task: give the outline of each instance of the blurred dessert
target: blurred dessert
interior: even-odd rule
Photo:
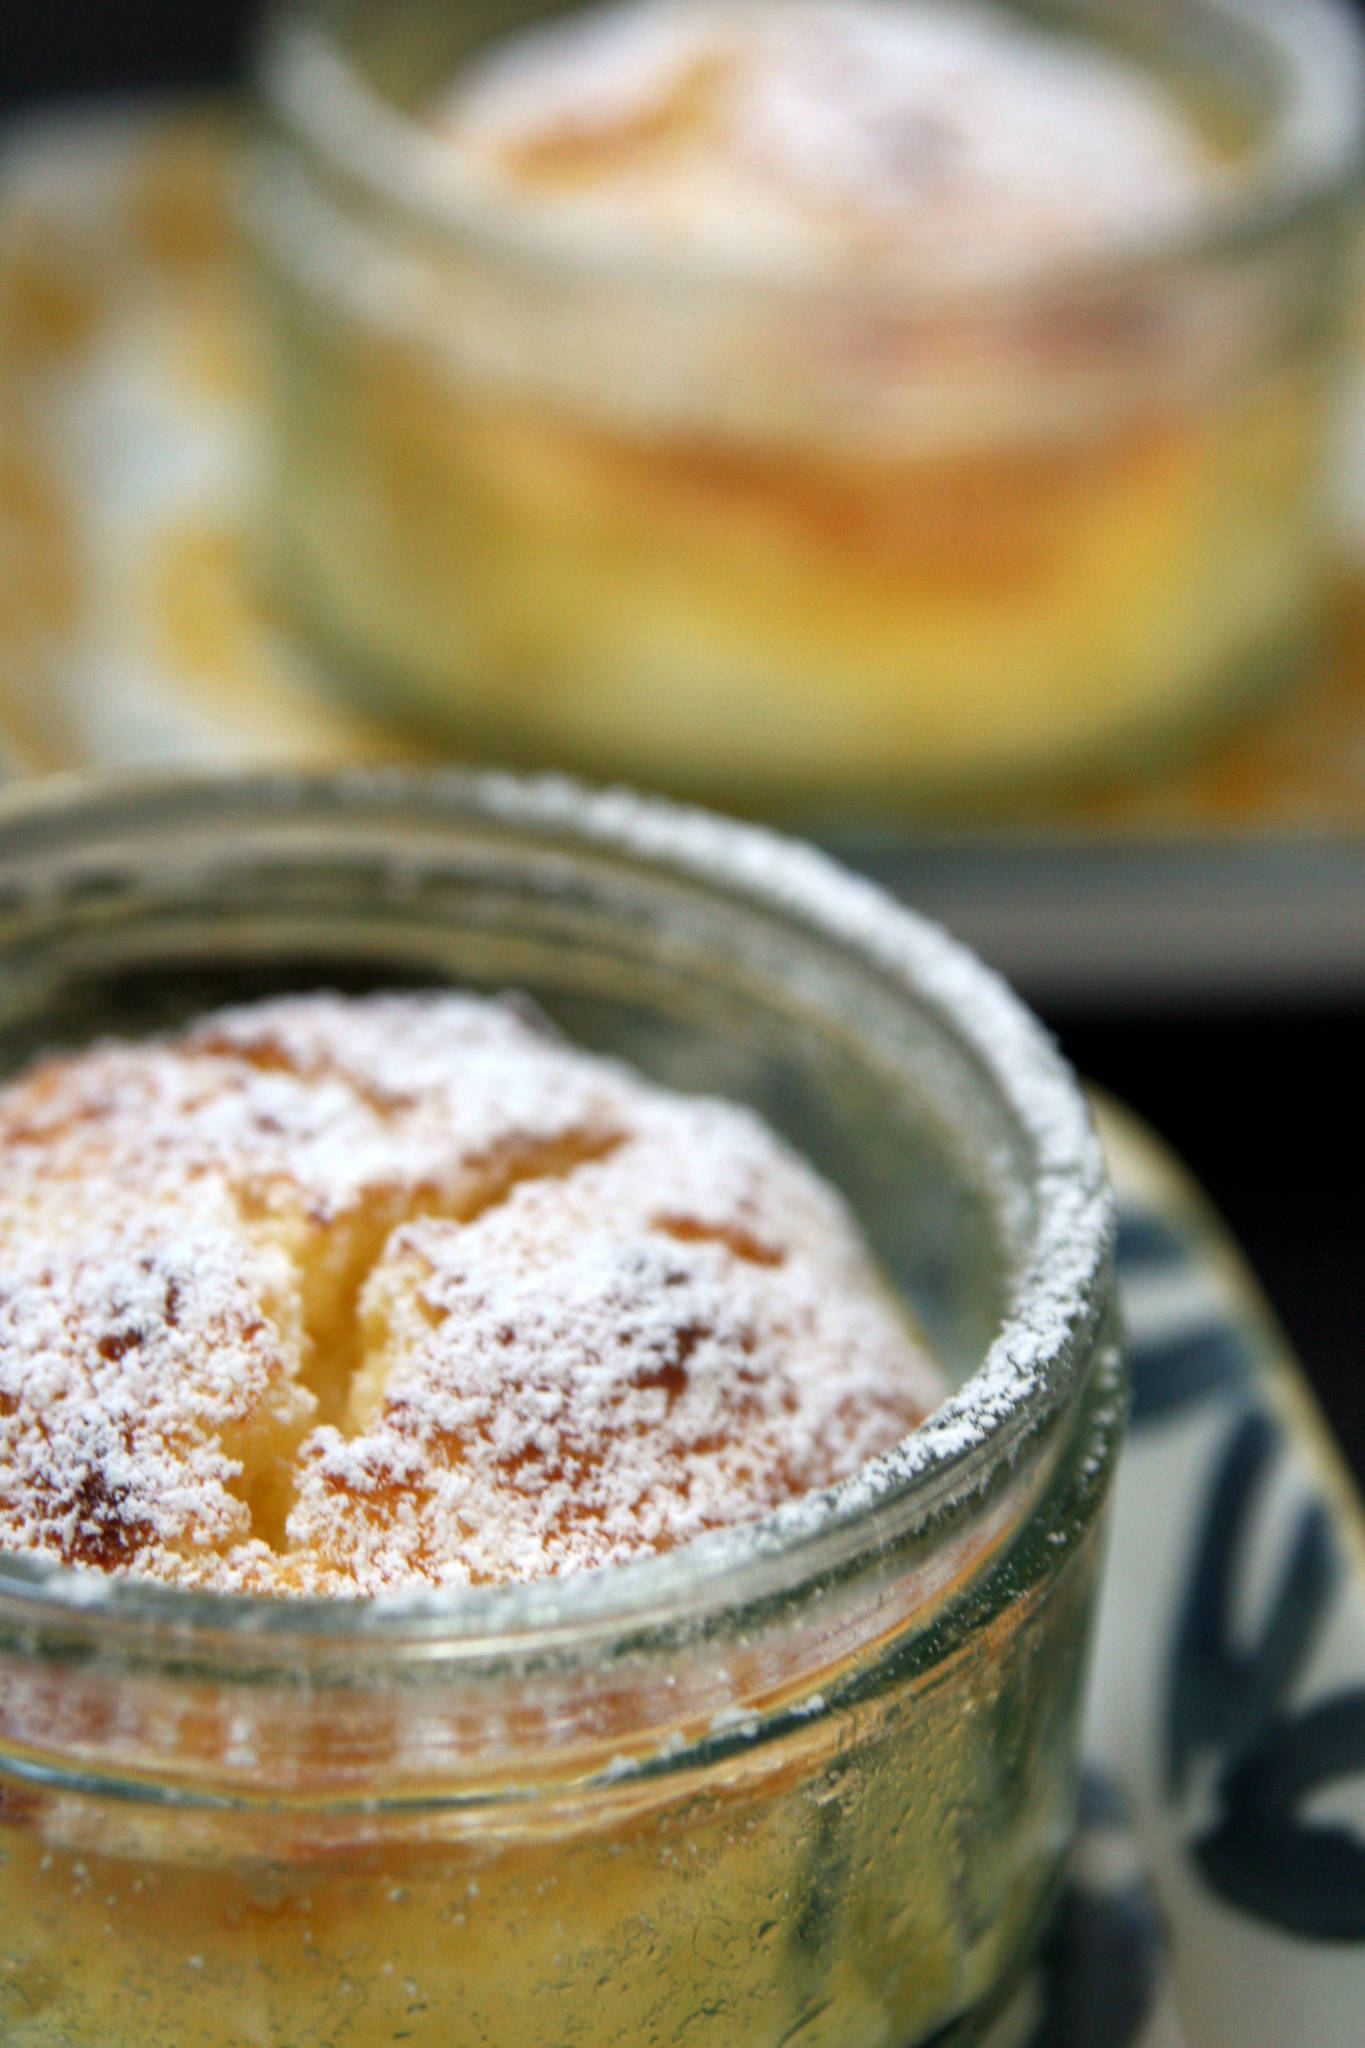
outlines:
[[[537,22],[448,59],[377,60],[358,31],[353,54],[295,21],[272,44],[268,85],[298,142],[263,153],[253,212],[273,286],[276,581],[287,609],[345,680],[465,745],[606,770],[745,803],[867,808],[1139,757],[1304,661],[1316,624],[1325,549],[1318,519],[1330,328],[1344,243],[1339,220],[1299,203],[1290,226],[1270,201],[1305,134],[1305,83],[1284,51],[1278,105],[1247,87],[1266,20],[1234,7],[1213,60],[1200,0],[1169,49],[1138,23],[1120,40],[1111,12],[1068,9],[1066,20],[957,0],[633,0]]]
[[[911,1430],[943,1391],[837,1197],[754,1117],[732,1105],[666,1095],[624,1069],[571,1048],[512,1007],[459,996],[398,995],[357,1001],[319,995],[218,1014],[176,1040],[106,1045],[42,1064],[0,1091],[0,1236],[5,1266],[0,1305],[0,1544],[216,1591],[368,1595],[417,1586],[524,1580],[627,1560],[749,1518],[843,1476]]]

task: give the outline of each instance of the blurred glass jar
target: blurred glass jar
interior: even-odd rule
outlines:
[[[431,111],[475,51],[544,14],[543,0],[303,0],[278,12],[263,52],[269,126],[250,175],[248,209],[268,310],[273,479],[267,522],[268,573],[288,615],[345,686],[456,745],[516,761],[570,765],[748,806],[862,814],[1074,772],[1139,765],[1310,662],[1320,633],[1328,558],[1325,472],[1349,225],[1365,122],[1358,30],[1335,0],[1046,0],[1005,10],[1158,79],[1222,166],[1196,204],[1161,232],[1140,218],[1081,260],[1020,238],[906,286],[878,274],[791,278],[683,252],[670,261],[560,236],[459,179]]]
[[[772,2047],[799,2032],[815,2048],[906,2048],[993,1998],[1045,1915],[1073,1819],[1079,1698],[1101,1527],[1124,1406],[1113,1328],[1109,1195],[1084,1106],[1049,1041],[994,978],[934,930],[800,848],[661,806],[506,780],[454,777],[198,783],[0,805],[0,1057],[6,1070],[38,1048],[169,1024],[220,1000],[280,988],[446,981],[528,989],[583,1042],[622,1053],[659,1079],[750,1100],[843,1188],[960,1390],[907,1442],[827,1493],[658,1558],[539,1584],[357,1603],[210,1597],[9,1556],[0,1559],[0,2035],[18,2048],[225,2048],[249,2041],[423,2042],[434,2048]]]

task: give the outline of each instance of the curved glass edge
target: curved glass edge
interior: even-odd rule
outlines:
[[[202,1712],[206,1695],[230,1691],[239,1714],[238,1740],[252,1727],[252,1694],[260,1697],[268,1729],[272,1710],[283,1713],[297,1742],[299,1713],[319,1682],[315,1667],[281,1657],[266,1666],[243,1660],[241,1636],[223,1629],[206,1646],[187,1639],[181,1657],[124,1655],[124,1644],[100,1642],[86,1659],[71,1643],[51,1645],[41,1630],[13,1637],[0,1603],[0,1673],[7,1656],[89,1670],[103,1735],[35,1741],[6,1726],[1,1746],[5,1773],[35,1791],[81,1796],[247,1818],[273,1803],[343,1824],[349,1818],[422,1824],[423,1816],[524,1807],[567,1795],[600,1810],[676,1795],[678,1783],[725,1766],[766,1771],[789,1744],[799,1751],[814,1730],[937,1680],[958,1657],[1079,1572],[1092,1574],[1128,1413],[1128,1375],[1112,1314],[1091,1375],[1078,1392],[1070,1431],[1045,1480],[999,1542],[944,1595],[830,1666],[816,1658],[776,1699],[737,1699],[706,1718],[680,1685],[667,1684],[667,1714],[595,1736],[550,1712],[533,1733],[541,1666],[521,1668],[508,1656],[471,1670],[427,1654],[405,1670],[388,1655],[378,1675],[353,1658],[365,1632],[340,1639],[352,1661],[331,1674],[336,1692],[355,1690],[377,1675],[378,1721],[326,1724],[325,1735],[362,1735],[350,1768],[320,1774],[310,1765],[304,1790],[287,1758],[274,1768],[254,1752],[245,1772],[217,1754],[175,1756],[139,1728],[136,1687],[144,1674],[154,1684],[157,1709],[148,1730],[172,1725],[184,1706]],[[515,1736],[474,1752],[449,1745],[441,1723],[445,1711],[471,1707],[470,1677],[501,1703],[513,1698],[522,1723]],[[630,1670],[658,1661],[659,1644],[634,1633],[617,1644]],[[587,1659],[595,1687],[611,1680],[611,1662],[593,1650]],[[716,1647],[750,1640],[747,1616]],[[406,1734],[395,1750],[389,1716],[400,1709]],[[135,1690],[111,1721],[110,1704],[129,1680]]]
[[[370,770],[331,775],[185,777],[91,784],[77,778],[0,796],[0,948],[60,891],[62,870],[94,864],[121,845],[232,827],[288,828],[381,822],[399,834],[430,828],[535,835],[549,853],[608,853],[763,910],[874,968],[961,1039],[1028,1144],[1037,1208],[1011,1311],[979,1371],[910,1438],[838,1485],[658,1557],[531,1586],[481,1587],[357,1602],[272,1602],[106,1578],[37,1559],[0,1556],[0,1614],[8,1631],[66,1630],[96,1621],[106,1648],[115,1633],[162,1657],[254,1639],[276,1652],[327,1662],[330,1649],[428,1655],[434,1642],[469,1666],[494,1655],[584,1655],[608,1633],[630,1629],[660,1645],[833,1585],[872,1548],[930,1547],[979,1509],[1021,1460],[1041,1455],[1094,1360],[1112,1295],[1113,1209],[1098,1141],[1074,1080],[1048,1036],[999,978],[940,930],[802,843],[622,790],[592,791],[558,776],[527,780],[499,774]]]
[[[1049,265],[1006,251],[998,268],[940,277],[931,289],[920,280],[902,295],[909,307],[932,312],[1079,290],[1114,288],[1155,271],[1185,269],[1270,244],[1359,195],[1365,168],[1365,37],[1345,0],[1182,0],[1184,13],[1265,77],[1278,101],[1256,173],[1177,232],[1131,238],[1109,254]],[[344,53],[343,29],[356,0],[282,0],[261,39],[257,73],[267,109],[344,186],[490,255],[542,264],[563,277],[617,277],[801,302],[828,289],[824,284],[675,257],[610,259],[568,251],[528,225],[501,219],[474,195],[454,188],[447,152],[363,79]],[[1073,0],[1065,9],[1079,33],[1093,32],[1104,11],[1091,0]],[[1180,27],[1168,9],[1147,34],[1170,34]],[[890,281],[880,295],[895,300],[896,288]]]

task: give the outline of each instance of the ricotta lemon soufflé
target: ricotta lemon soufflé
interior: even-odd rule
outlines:
[[[969,1597],[1013,1523],[988,1514],[941,1557],[872,1574],[719,1634],[642,1650],[627,1629],[560,1667],[554,1596],[826,1488],[905,1437],[945,1392],[936,1365],[876,1269],[845,1202],[746,1108],[667,1093],[616,1062],[575,1049],[518,1000],[399,993],[279,998],[205,1016],[181,1033],[42,1058],[0,1091],[0,1542],[114,1593],[112,1663],[0,1653],[0,2017],[11,2048],[300,2048],[407,2041],[435,2048],[777,2047],[796,2027],[813,2048],[905,2047],[987,1994],[1032,1931],[1065,1842],[1095,1516],[1075,1509],[1037,1534],[1039,1564],[999,1563],[1000,1595]],[[422,1682],[426,1637],[375,1666],[371,1610],[420,1592],[476,1601],[449,1622],[468,1654],[439,1685]],[[517,1589],[549,1599],[506,1648],[480,1650],[478,1600]],[[679,1708],[695,1664],[718,1708]],[[948,1650],[941,1604],[957,1586],[969,1593]],[[269,1633],[293,1609],[309,1616],[297,1641]]]
[[[1236,198],[1257,150],[1249,124],[1141,53],[1085,30],[1090,17],[961,0],[625,0],[495,35],[386,116],[374,174],[410,188],[411,221],[388,190],[371,203],[276,158],[257,205],[274,331],[276,579],[287,606],[342,674],[470,743],[750,803],[868,806],[1137,757],[1247,690],[1314,612],[1322,563],[1316,520],[1324,370],[1307,274],[1161,262]],[[270,81],[301,135],[327,143],[333,69],[287,41]],[[347,124],[364,183],[364,101],[336,105],[336,151]]]
[[[909,1431],[943,1391],[837,1197],[752,1115],[730,1104],[673,1097],[537,1028],[515,1007],[455,995],[299,998],[212,1016],[178,1040],[102,1046],[39,1066],[1,1092],[0,1542],[90,1564],[218,1590],[337,1594],[530,1578],[621,1561],[763,1513],[789,1496],[829,1484]]]

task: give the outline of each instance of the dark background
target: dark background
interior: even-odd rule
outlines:
[[[1365,1479],[1365,1175],[1360,1075],[1365,1046],[1365,987],[1333,1001],[1251,1007],[1239,1001],[1118,1013],[1050,1011],[1049,1020],[1082,1071],[1125,1099],[1171,1142],[1225,1214],[1313,1378],[1358,1477]],[[244,76],[255,8],[249,0],[0,0],[0,113],[75,94],[217,84]]]

